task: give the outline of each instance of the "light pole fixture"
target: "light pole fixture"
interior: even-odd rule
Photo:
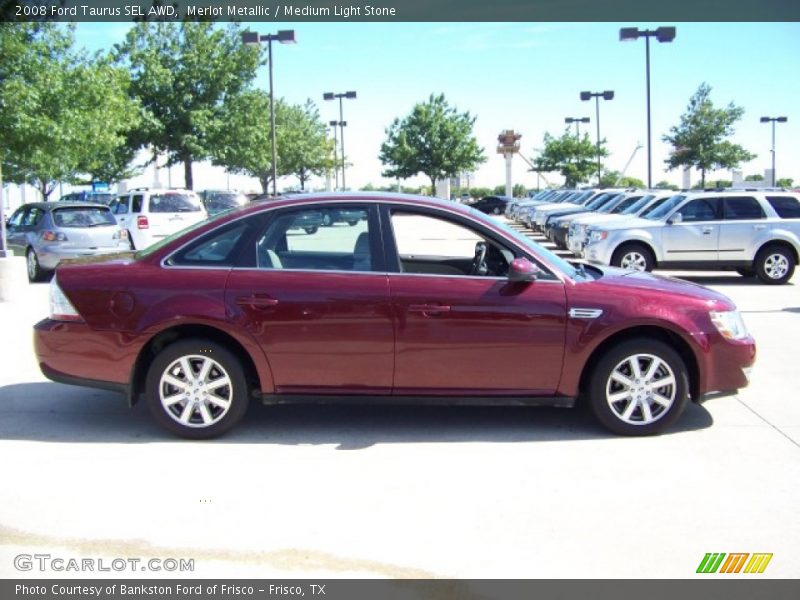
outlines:
[[[619,35],[620,41],[635,41],[640,37],[644,37],[646,42],[646,92],[647,114],[647,143],[648,177],[648,189],[652,189],[652,164],[651,141],[651,118],[650,65],[650,38],[655,37],[659,43],[665,43],[672,42],[676,36],[676,28],[671,26],[669,27],[659,27],[654,30],[641,30],[637,28],[621,28]]]
[[[339,186],[339,170],[337,165],[338,159],[338,137],[337,128],[339,125],[339,121],[331,120],[328,125],[332,128],[334,135],[334,167],[335,189],[338,190]]]
[[[761,117],[759,122],[763,123],[772,122],[772,143],[771,147],[772,161],[772,187],[776,187],[775,155],[775,122],[784,123],[789,119],[785,116],[779,117]]]
[[[342,190],[346,190],[345,173],[345,160],[344,137],[344,127],[348,124],[343,118],[343,105],[342,98],[353,99],[357,97],[356,91],[346,91],[348,92],[339,93],[327,92],[323,94],[323,99],[326,101],[331,101],[338,97],[339,101],[340,118],[338,123],[340,127],[340,141],[342,161]]]
[[[600,141],[600,130],[599,107],[599,100],[601,97],[605,100],[612,100],[614,97],[614,92],[612,91],[594,92],[584,91],[580,93],[580,99],[583,101],[588,101],[595,97],[596,104],[596,108],[597,154],[597,164],[598,186],[600,185],[601,175]]]
[[[282,30],[274,34],[259,35],[257,32],[247,31],[241,33],[241,40],[246,45],[258,45],[262,42],[267,42],[268,46],[269,86],[270,108],[271,136],[272,170],[272,179],[273,195],[277,195],[277,157],[275,123],[274,92],[273,83],[273,69],[272,42],[276,41],[283,44],[294,43],[296,42],[294,30]]]
[[[580,138],[580,134],[579,123],[585,123],[585,124],[590,122],[590,117],[580,117],[582,118],[574,117],[565,117],[565,123],[569,125],[570,124],[575,123],[576,134],[576,138]]]

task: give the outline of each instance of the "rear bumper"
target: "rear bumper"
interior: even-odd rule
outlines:
[[[140,343],[138,337],[118,332],[96,331],[83,322],[65,322],[45,319],[34,325],[34,349],[40,369],[44,375],[53,381],[123,392],[128,390],[132,371],[140,348]]]
[[[63,260],[80,258],[84,257],[115,253],[129,249],[129,245],[126,243],[111,247],[94,249],[84,248],[59,248],[56,244],[43,246],[36,250],[37,258],[41,267],[46,270],[54,270],[59,263]]]

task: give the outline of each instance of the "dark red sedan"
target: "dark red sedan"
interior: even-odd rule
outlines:
[[[569,264],[501,223],[469,207],[431,199],[396,195],[322,194],[258,203],[222,214],[138,252],[60,266],[51,284],[51,316],[35,325],[35,347],[42,373],[54,381],[118,390],[133,403],[143,396],[157,421],[172,432],[191,438],[208,438],[226,432],[242,418],[252,398],[268,403],[348,401],[570,406],[583,399],[606,428],[621,434],[654,434],[674,423],[689,402],[744,387],[756,348],[731,300],[701,286],[649,274]],[[355,224],[337,223],[310,231],[302,226],[309,216],[336,209],[359,216]]]

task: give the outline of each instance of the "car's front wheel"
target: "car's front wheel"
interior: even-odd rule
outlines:
[[[760,250],[757,255],[755,261],[756,274],[761,281],[765,283],[774,285],[786,283],[791,278],[794,273],[795,267],[795,261],[792,252],[781,246],[769,246]]]
[[[204,339],[186,339],[167,346],[155,357],[148,371],[146,382],[146,399],[149,408],[158,424],[179,436],[195,439],[204,439],[218,436],[226,432],[242,419],[249,403],[249,390],[243,368],[235,355],[222,345]]]
[[[652,252],[643,244],[625,244],[614,252],[611,262],[612,266],[618,267],[629,270],[640,271],[651,271],[655,265],[655,261]]]
[[[614,433],[625,435],[650,435],[662,432],[677,420],[685,408],[688,401],[688,378],[686,366],[678,353],[668,345],[657,340],[633,339],[619,344],[603,354],[590,376],[587,392],[590,408],[601,424]]]
[[[304,229],[306,233],[310,235],[315,233],[318,231],[318,227],[316,226],[312,226],[310,227],[305,227]]]

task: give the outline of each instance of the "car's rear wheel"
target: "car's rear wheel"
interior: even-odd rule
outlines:
[[[311,227],[305,227],[304,229],[306,233],[310,235],[315,233],[318,231],[318,227],[317,226],[313,226]]]
[[[148,371],[146,382],[146,397],[148,406],[158,424],[179,436],[195,439],[204,439],[218,436],[226,432],[242,419],[249,403],[249,390],[243,368],[235,355],[222,345],[204,339],[187,339],[170,344],[156,356]]]
[[[629,270],[640,271],[651,271],[655,265],[655,261],[652,252],[645,246],[641,244],[625,244],[614,252],[611,263],[614,266]]]
[[[614,433],[625,435],[650,435],[662,432],[677,420],[685,408],[688,401],[688,378],[686,366],[678,353],[668,345],[657,340],[635,339],[621,343],[603,354],[590,376],[587,392],[590,409],[602,425]]]
[[[780,246],[768,246],[759,251],[756,257],[755,262],[756,274],[762,282],[773,285],[784,284],[793,276],[795,268],[795,261],[792,252],[785,248]]]
[[[46,272],[42,269],[35,251],[33,248],[29,248],[26,253],[26,268],[29,281],[33,283],[43,281],[46,277]]]
[[[351,220],[347,222],[349,226],[354,226],[358,224],[358,220]]]
[[[495,215],[499,215],[500,213],[500,209],[499,207],[495,207],[493,210],[493,214]]]

